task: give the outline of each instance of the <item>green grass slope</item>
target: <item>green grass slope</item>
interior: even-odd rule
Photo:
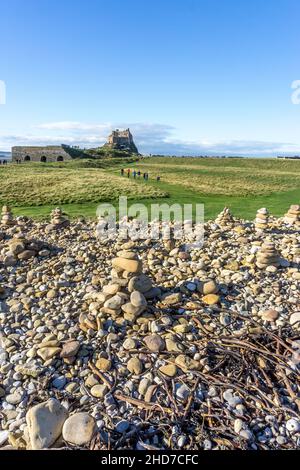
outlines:
[[[205,219],[214,218],[225,206],[229,206],[236,216],[249,219],[253,219],[258,208],[267,207],[275,216],[282,216],[291,204],[300,203],[300,161],[269,159],[210,159],[165,157],[141,158],[129,156],[118,158],[72,160],[68,162],[42,164],[10,165],[0,168],[0,203],[7,203],[16,208],[14,213],[37,217],[46,217],[54,206],[59,205],[72,217],[80,216],[95,217],[97,205],[101,202],[116,202],[120,195],[126,195],[131,202],[142,202],[149,207],[153,202],[158,203],[205,204]],[[149,173],[149,180],[120,177],[120,170],[127,167]],[[161,176],[161,182],[156,181],[156,176]]]

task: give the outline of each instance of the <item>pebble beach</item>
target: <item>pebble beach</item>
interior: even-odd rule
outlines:
[[[97,236],[97,222],[81,219],[70,221],[57,208],[47,222],[37,222],[24,217],[15,217],[7,206],[2,209],[0,229],[0,449],[28,450],[51,449],[133,450],[296,449],[300,443],[300,207],[293,204],[282,219],[274,218],[265,208],[259,209],[255,221],[238,220],[226,208],[216,219],[204,223],[204,246],[187,251],[185,240],[122,240],[117,238],[102,240]]]

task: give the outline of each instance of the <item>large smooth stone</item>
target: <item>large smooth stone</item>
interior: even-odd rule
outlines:
[[[128,288],[129,292],[139,291],[140,292],[144,294],[145,292],[149,291],[152,287],[152,282],[150,278],[144,274],[139,275],[141,276],[136,276],[131,279],[129,283]]]
[[[105,358],[101,358],[97,360],[96,365],[96,366],[100,371],[105,372],[109,371],[111,369],[111,365],[112,365],[110,360]]]
[[[164,375],[171,378],[176,376],[177,372],[177,368],[176,365],[172,364],[168,364],[159,368],[159,371]]]
[[[262,312],[262,319],[265,321],[269,322],[273,322],[277,320],[279,316],[279,312],[275,311],[277,310],[271,310],[271,309]]]
[[[103,293],[107,295],[113,295],[113,296],[117,294],[120,290],[120,286],[117,284],[110,284],[103,287]]]
[[[63,348],[60,355],[63,358],[68,358],[76,356],[77,353],[80,347],[80,343],[78,341],[72,340],[67,342],[63,345]]]
[[[37,355],[42,358],[45,362],[60,354],[61,350],[61,348],[55,347],[43,347],[37,351]]]
[[[130,299],[131,303],[133,306],[138,308],[147,306],[147,302],[144,296],[141,292],[137,291],[134,291],[131,295]]]
[[[167,305],[175,305],[179,303],[182,299],[182,297],[181,293],[175,293],[171,294],[168,294],[163,297],[163,303]]]
[[[36,256],[36,252],[32,250],[26,250],[22,252],[23,253],[18,254],[18,259],[21,260],[27,260],[35,256]]]
[[[205,304],[209,305],[213,305],[217,304],[220,300],[220,297],[218,295],[214,294],[209,294],[205,296],[204,295],[203,299],[202,299]]]
[[[30,443],[32,450],[38,450],[50,448],[60,436],[62,431],[63,425],[68,416],[67,410],[62,406],[58,400],[52,398],[45,402],[37,405],[29,409],[26,415],[26,419],[30,441]]]
[[[219,290],[217,285],[215,281],[213,280],[208,280],[208,281],[201,283],[199,290],[201,294],[206,295],[213,294],[217,294],[218,290]]]
[[[293,326],[297,326],[297,328],[300,328],[300,312],[296,312],[292,314],[290,318],[290,324]]]
[[[122,311],[130,315],[135,315],[137,316],[141,314],[145,309],[145,307],[136,307],[131,304],[132,303],[127,303],[122,306]]]
[[[142,269],[142,262],[139,260],[133,260],[122,258],[116,258],[112,260],[112,265],[114,268],[118,268],[128,272],[131,273],[140,273]]]
[[[3,262],[4,266],[9,267],[15,266],[17,264],[17,260],[13,254],[11,253],[7,253],[4,257]]]
[[[91,441],[94,435],[96,428],[96,423],[94,418],[85,412],[80,412],[82,413],[77,413],[68,418],[64,423],[62,432],[63,438],[68,443],[80,446],[87,444]]]
[[[115,295],[115,296],[109,299],[104,303],[104,307],[115,311],[119,310],[124,303],[124,301],[119,295]]]
[[[108,391],[108,387],[104,384],[100,384],[98,385],[94,385],[91,390],[91,393],[93,397],[103,399],[107,393]]]
[[[168,352],[183,352],[185,348],[184,347],[181,343],[170,338],[167,338],[166,341],[166,348]]]
[[[150,335],[145,338],[144,341],[148,349],[153,352],[159,352],[165,350],[165,346],[166,347],[164,339],[159,336],[160,335],[152,334],[154,335]]]
[[[138,260],[138,257],[136,253],[131,251],[121,250],[123,251],[118,252],[117,254],[119,258],[122,258],[132,260]]]
[[[143,365],[141,361],[136,357],[133,357],[128,361],[127,368],[129,371],[135,375],[139,375],[142,373],[143,369]]]
[[[9,244],[9,248],[11,252],[15,255],[19,255],[21,253],[25,250],[25,246],[23,242],[15,239],[13,239]]]

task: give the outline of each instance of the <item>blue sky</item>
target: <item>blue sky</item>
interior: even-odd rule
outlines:
[[[7,0],[1,3],[0,79],[6,82],[6,105],[0,105],[0,150],[9,150],[12,145],[68,143],[89,146],[101,145],[112,128],[130,126],[140,149],[145,153],[275,155],[283,153],[300,153],[300,106],[292,103],[292,82],[300,78],[299,46],[300,42],[300,0],[59,0]]]

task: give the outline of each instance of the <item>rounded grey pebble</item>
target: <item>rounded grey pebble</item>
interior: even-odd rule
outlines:
[[[203,443],[204,449],[207,450],[211,450],[212,448],[212,442],[210,440],[206,439]]]
[[[126,432],[129,428],[130,427],[130,423],[127,421],[123,420],[121,421],[120,421],[116,424],[115,429],[118,432],[122,434]]]
[[[252,441],[253,439],[253,435],[251,431],[249,430],[241,430],[239,434],[240,437],[248,441]]]
[[[279,445],[284,445],[286,442],[286,438],[283,436],[277,436],[276,441]]]

